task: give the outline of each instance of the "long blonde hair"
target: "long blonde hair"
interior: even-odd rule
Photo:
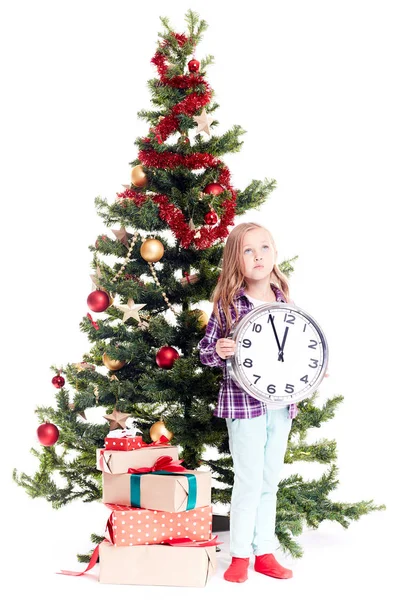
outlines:
[[[271,234],[265,227],[253,222],[238,224],[230,233],[227,238],[222,257],[222,270],[217,284],[214,290],[212,298],[213,304],[213,311],[222,327],[218,306],[219,301],[221,309],[225,316],[227,325],[225,335],[230,331],[232,324],[232,318],[230,308],[233,305],[237,319],[238,315],[238,311],[234,300],[235,296],[240,289],[245,286],[243,267],[242,251],[243,239],[247,232],[257,228],[264,229],[269,234],[276,254],[276,246],[273,238]],[[277,264],[275,264],[271,273],[271,283],[277,286],[282,292],[287,301],[289,298],[289,286],[287,278],[280,270]]]

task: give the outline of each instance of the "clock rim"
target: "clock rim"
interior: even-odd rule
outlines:
[[[320,337],[323,347],[323,364],[319,375],[311,387],[296,396],[296,399],[288,397],[286,400],[279,400],[267,399],[254,396],[253,393],[256,388],[251,389],[246,384],[241,382],[240,373],[236,364],[235,355],[226,359],[227,370],[228,374],[239,387],[252,398],[264,405],[284,408],[292,404],[296,404],[309,397],[316,391],[323,379],[327,370],[329,355],[329,350],[326,337],[322,329],[319,324],[312,315],[300,307],[292,304],[280,302],[267,302],[252,309],[241,318],[233,327],[228,337],[236,341],[242,331],[248,323],[249,320],[259,313],[262,314],[266,309],[269,310],[275,308],[297,312],[302,316],[308,319],[316,330]]]

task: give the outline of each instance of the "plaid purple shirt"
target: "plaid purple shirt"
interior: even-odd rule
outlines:
[[[227,373],[226,361],[219,356],[216,351],[216,343],[219,338],[227,336],[222,332],[225,330],[226,318],[218,303],[218,309],[223,327],[222,330],[214,313],[210,317],[204,338],[199,343],[200,359],[203,364],[212,367],[221,367],[223,370],[223,378],[219,393],[217,406],[214,412],[215,416],[223,418],[251,418],[259,416],[267,412],[267,405],[260,402],[246,393],[243,389],[239,388]],[[238,292],[235,298],[235,301],[238,312],[238,321],[254,307],[245,294],[243,287]],[[277,302],[286,302],[285,298],[279,288],[272,286]],[[298,411],[296,403],[289,406],[289,417],[293,419],[297,415]],[[230,309],[233,323],[235,323],[236,317],[233,305]]]

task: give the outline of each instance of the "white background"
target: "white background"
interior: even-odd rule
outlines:
[[[37,446],[34,407],[38,405],[55,405],[50,366],[80,361],[88,346],[78,324],[87,311],[86,299],[91,290],[89,247],[100,233],[110,233],[96,215],[93,200],[98,194],[112,201],[130,175],[129,162],[138,156],[134,140],[147,132],[146,123],[137,119],[138,110],[152,108],[146,82],[157,74],[150,61],[155,51],[161,16],[169,16],[176,30],[184,32],[184,13],[191,7],[210,24],[195,57],[216,56],[207,76],[219,102],[217,135],[238,123],[247,131],[241,153],[224,157],[235,187],[242,189],[253,179],[276,178],[279,186],[265,205],[236,221],[255,219],[272,230],[282,260],[299,254],[291,284],[294,301],[315,316],[327,335],[330,351],[329,377],[320,387],[320,402],[336,393],[346,398],[334,420],[309,437],[337,439],[339,484],[333,498],[346,503],[369,499],[386,504],[388,510],[363,517],[346,531],[335,523],[324,523],[317,531],[305,531],[299,539],[306,555],[298,561],[276,554],[296,571],[294,579],[283,583],[252,573],[244,589],[301,598],[333,597],[355,591],[368,598],[385,591],[384,597],[395,597],[395,549],[398,539],[397,497],[394,491],[398,469],[395,441],[399,410],[398,347],[399,342],[397,216],[400,123],[399,118],[398,60],[400,47],[394,1],[229,2],[185,1],[140,3],[132,1],[17,1],[2,3],[0,18],[1,82],[1,130],[2,398],[3,444],[2,493],[6,574],[15,588],[45,598],[111,594],[110,586],[97,586],[96,577],[69,578],[54,574],[59,568],[77,568],[74,554],[90,549],[89,534],[102,533],[106,514],[102,505],[76,503],[55,512],[45,500],[32,500],[11,481],[11,468],[33,474],[37,465],[28,450]],[[235,587],[221,578],[228,561],[229,538],[225,533],[218,574],[207,587],[190,593],[216,596]],[[184,598],[188,590],[133,590],[129,587],[117,588],[120,595],[164,593]],[[317,465],[296,465],[295,470],[307,477],[322,473]]]

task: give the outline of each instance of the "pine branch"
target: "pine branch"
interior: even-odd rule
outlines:
[[[264,179],[264,181],[252,180],[251,184],[243,191],[238,193],[237,198],[237,203],[236,214],[241,215],[251,209],[258,208],[265,202],[270,194],[276,188],[276,181],[272,180]]]
[[[291,464],[297,461],[312,462],[317,462],[323,464],[328,464],[337,459],[336,442],[325,439],[323,439],[311,444],[301,443],[295,444],[289,441],[285,459],[286,463]]]

